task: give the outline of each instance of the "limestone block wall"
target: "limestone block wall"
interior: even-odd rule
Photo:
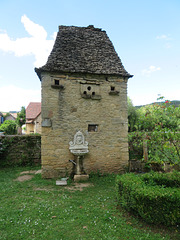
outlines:
[[[27,124],[26,122],[26,134],[34,133],[34,123],[29,123]]]
[[[34,121],[34,133],[38,133],[41,134],[41,113]]]
[[[84,169],[87,174],[93,171],[95,172],[98,170],[105,173],[116,173],[121,172],[128,163],[129,156],[128,153],[128,145],[127,134],[128,130],[127,113],[127,79],[119,78],[113,76],[109,77],[98,75],[57,74],[51,75],[47,73],[42,73],[42,129],[41,152],[42,159],[43,177],[47,178],[63,176],[71,174],[73,166],[69,160],[74,158],[69,149],[69,142],[73,140],[74,135],[78,130],[82,131],[85,136],[85,140],[89,142],[89,152],[84,159]]]

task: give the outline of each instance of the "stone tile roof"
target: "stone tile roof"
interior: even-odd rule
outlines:
[[[36,68],[35,70],[39,77],[40,77],[41,72],[45,71],[50,72],[59,72],[82,73],[102,74],[109,75],[119,75],[127,77],[133,77],[125,69],[121,61],[116,52],[112,43],[106,33],[106,32],[98,28],[93,28],[95,27],[91,25],[87,27],[63,26],[59,26],[59,32],[58,32],[54,46],[46,64],[40,68]]]
[[[26,120],[29,121],[27,120],[32,120],[36,119],[41,112],[41,103],[39,102],[30,102],[26,109]]]

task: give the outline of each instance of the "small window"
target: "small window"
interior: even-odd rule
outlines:
[[[115,87],[113,86],[111,86],[111,91],[115,91]]]
[[[55,85],[59,85],[59,80],[55,80]]]
[[[85,91],[82,93],[86,95],[88,93]]]
[[[95,94],[95,92],[92,92],[92,96],[96,95]]]
[[[90,91],[91,90],[91,86],[89,86],[86,88]]]
[[[98,130],[98,125],[94,124],[89,124],[88,127],[88,132],[97,132]]]

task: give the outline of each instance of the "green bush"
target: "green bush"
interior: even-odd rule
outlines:
[[[13,135],[17,133],[17,126],[15,122],[16,121],[10,120],[5,120],[3,124],[1,124],[0,128],[0,132],[3,132],[7,135]]]
[[[116,181],[116,190],[118,201],[120,205],[128,210],[133,211],[137,213],[146,221],[150,223],[162,224],[167,225],[177,225],[180,221],[180,191],[178,188],[180,184],[180,172],[168,173],[157,173],[151,172],[141,175],[136,175],[132,173],[117,176]]]
[[[143,177],[143,182],[144,180],[146,184],[147,183],[154,185],[158,185],[166,187],[175,188],[173,187],[179,188],[180,186],[180,172],[178,172],[174,171],[173,173],[169,173],[163,174],[152,172],[148,174],[144,174],[142,177]]]
[[[143,140],[146,141],[148,148],[148,164],[157,164],[161,165],[165,163],[170,163],[171,165],[175,165],[180,166],[180,120],[180,106],[177,107],[173,106],[168,100],[163,102],[155,103],[152,105],[147,105],[140,108],[136,109],[132,106],[131,101],[128,105],[129,133],[130,159],[134,159],[143,160],[142,148]],[[163,100],[165,97],[161,97],[157,100]]]
[[[130,160],[134,159],[139,160],[143,160],[143,141],[144,133],[142,132],[131,132],[129,133],[128,134],[129,151],[129,158]]]
[[[6,167],[25,166],[30,166],[39,165],[41,160],[41,136],[22,135],[16,136],[18,135],[14,136],[5,136],[1,137],[0,142],[1,143],[0,148],[0,167]]]

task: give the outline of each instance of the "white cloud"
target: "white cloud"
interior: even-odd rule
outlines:
[[[171,39],[169,35],[162,34],[164,35],[157,36],[156,39],[166,40],[167,41],[172,40],[172,37]]]
[[[22,106],[28,107],[26,106],[30,103],[28,102],[40,102],[41,100],[41,90],[39,89],[40,90],[25,89],[17,87],[13,85],[9,85],[9,86],[0,87],[0,112],[19,111],[20,111]]]
[[[143,69],[142,71],[142,75],[144,75],[148,76],[152,73],[160,70],[162,69],[159,67],[151,66],[146,69]]]
[[[34,37],[35,38],[39,37],[37,38],[41,39],[42,39],[42,40],[47,38],[47,33],[43,27],[33,22],[25,15],[24,14],[21,18],[21,22],[22,22],[26,30],[29,34],[30,35]]]
[[[172,46],[172,44],[168,43],[167,43],[163,46],[166,48],[171,48]]]
[[[35,56],[35,60],[34,64],[37,68],[45,64],[47,60],[49,54],[52,49],[57,32],[53,34],[53,39],[51,40],[47,40],[47,33],[43,27],[37,24],[32,21],[25,15],[21,17],[21,22],[23,23],[25,30],[29,33],[30,37],[18,38],[16,40],[12,40],[8,35],[7,33],[3,31],[0,35],[0,50],[7,52],[12,52],[18,57],[30,55],[34,55]]]
[[[161,40],[164,42],[165,41],[164,47],[167,48],[171,48],[172,46],[169,42],[173,39],[168,35],[162,34],[164,35],[160,35],[156,37],[156,39]]]

